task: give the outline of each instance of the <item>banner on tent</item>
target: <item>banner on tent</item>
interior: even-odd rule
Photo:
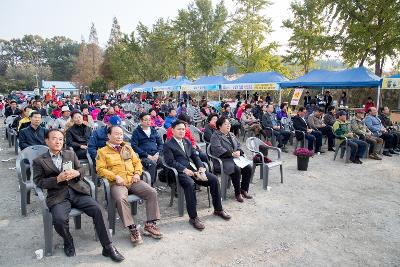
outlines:
[[[273,90],[277,90],[280,88],[279,87],[277,83],[261,83],[255,84],[251,83],[253,84],[223,84],[222,86],[222,90],[249,90],[247,91],[256,90],[262,91]]]
[[[297,106],[301,98],[302,93],[304,89],[302,88],[296,88],[294,92],[291,100],[290,105]]]
[[[181,88],[184,91],[214,91],[219,90],[219,85],[182,85]]]
[[[382,89],[400,89],[400,78],[384,78],[382,82]]]
[[[253,84],[223,84],[221,89],[224,90],[253,90]]]
[[[267,83],[265,84],[254,84],[254,86],[253,90],[267,91],[268,90],[278,90],[279,88],[277,83]]]

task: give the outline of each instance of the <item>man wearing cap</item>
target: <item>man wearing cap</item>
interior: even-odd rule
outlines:
[[[367,147],[367,143],[361,140],[354,138],[354,133],[350,129],[349,125],[346,121],[347,113],[344,111],[340,111],[337,113],[338,117],[333,126],[333,131],[337,138],[336,142],[339,142],[339,144],[344,145],[345,143],[344,137],[348,138],[347,139],[347,144],[351,147],[351,152],[350,161],[356,164],[362,164],[362,161],[360,160],[363,156]]]
[[[370,145],[369,150],[369,158],[377,160],[383,159],[378,156],[378,155],[381,148],[383,144],[383,139],[380,138],[372,135],[371,131],[368,128],[363,121],[364,117],[364,109],[360,108],[362,109],[356,109],[355,112],[355,116],[351,121],[351,131],[358,136],[361,140],[365,141]]]
[[[73,122],[72,126],[66,130],[66,143],[68,147],[72,147],[78,158],[79,159],[86,159],[87,150],[88,146],[87,146],[89,139],[91,135],[91,130],[88,126],[83,123],[83,118],[81,110],[74,110],[71,115],[71,118]]]
[[[370,107],[369,110],[368,114],[364,120],[365,123],[368,128],[372,133],[374,136],[382,138],[384,140],[385,144],[383,155],[390,157],[391,157],[391,154],[396,154],[398,153],[393,150],[397,145],[396,141],[396,137],[393,134],[389,133],[385,127],[383,125],[377,115],[377,109],[374,107]]]
[[[67,123],[70,119],[70,111],[68,107],[69,106],[63,106],[61,110],[62,114],[62,115],[60,118],[56,119],[52,127],[54,129],[59,129],[63,132]]]
[[[107,128],[110,126],[120,126],[122,122],[119,116],[115,115],[110,117],[110,119],[105,127],[102,127],[94,131],[93,132],[89,139],[88,147],[88,151],[93,162],[95,165],[95,159],[97,154],[97,150],[105,146],[108,139]]]

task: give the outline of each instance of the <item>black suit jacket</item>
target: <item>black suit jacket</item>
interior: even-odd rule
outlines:
[[[202,162],[197,154],[195,149],[191,145],[190,141],[184,138],[183,140],[185,149],[185,153],[180,146],[174,138],[169,139],[171,140],[164,144],[164,159],[166,164],[174,168],[179,172],[182,172],[186,168],[190,169],[190,159],[194,163],[197,168],[204,167]]]
[[[309,129],[307,122],[304,120],[298,115],[292,117],[293,127],[295,130],[304,131],[302,132],[307,132],[307,129]],[[299,139],[303,138],[303,136],[299,133],[296,132],[296,138]]]
[[[54,164],[52,160],[49,151],[43,154],[36,158],[33,162],[33,170],[34,182],[38,187],[43,189],[47,189],[47,197],[46,201],[49,208],[64,201],[68,195],[68,186],[77,192],[88,195],[90,194],[90,188],[86,183],[82,181],[83,175],[83,171],[81,167],[78,159],[76,155],[73,151],[67,150],[62,150],[62,163],[72,161],[73,169],[78,170],[81,174],[81,175],[69,181],[64,181],[57,184],[57,176],[61,173]]]

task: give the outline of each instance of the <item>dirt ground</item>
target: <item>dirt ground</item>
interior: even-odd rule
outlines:
[[[364,165],[345,164],[343,160],[332,161],[334,155],[330,152],[311,158],[308,171],[303,172],[296,170],[296,157],[290,154],[283,154],[284,164],[284,183],[280,184],[279,169],[274,169],[270,174],[270,191],[263,190],[258,170],[250,189],[254,199],[239,203],[233,200],[233,188],[228,191],[229,200],[223,202],[224,207],[233,217],[227,222],[213,216],[208,204],[205,189],[198,193],[198,214],[207,226],[201,233],[190,226],[186,212],[184,217],[178,217],[176,201],[173,207],[169,207],[169,188],[161,188],[158,196],[163,220],[159,224],[165,237],[158,241],[144,237],[144,244],[134,248],[130,243],[127,232],[118,219],[114,243],[126,259],[119,266],[400,266],[400,176],[399,155],[379,161],[365,160]],[[15,162],[14,150],[1,137],[0,144],[0,160],[14,159],[0,163],[1,182],[0,191],[0,266],[106,266],[117,265],[109,259],[102,256],[100,243],[94,241],[93,225],[89,217],[82,215],[82,230],[75,230],[71,221],[71,232],[74,238],[77,253],[76,257],[68,258],[64,255],[61,238],[54,232],[53,244],[55,248],[53,256],[37,260],[34,251],[44,247],[42,218],[38,198],[33,195],[32,202],[28,207],[28,217],[22,217],[20,213],[20,198],[16,173],[13,169]],[[142,225],[145,213],[141,204],[136,221]],[[102,190],[99,198],[104,201]]]

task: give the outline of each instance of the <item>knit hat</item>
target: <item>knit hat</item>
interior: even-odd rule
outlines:
[[[69,113],[70,110],[68,106],[63,106],[61,111],[63,112],[68,111]]]
[[[360,108],[359,109],[355,109],[355,113],[365,113],[365,110]]]
[[[345,111],[341,110],[337,112],[337,113],[338,118],[340,116],[346,115],[347,117],[347,113]]]
[[[109,122],[112,126],[117,126],[121,125],[122,122],[119,116],[115,115],[114,115],[110,117]]]

